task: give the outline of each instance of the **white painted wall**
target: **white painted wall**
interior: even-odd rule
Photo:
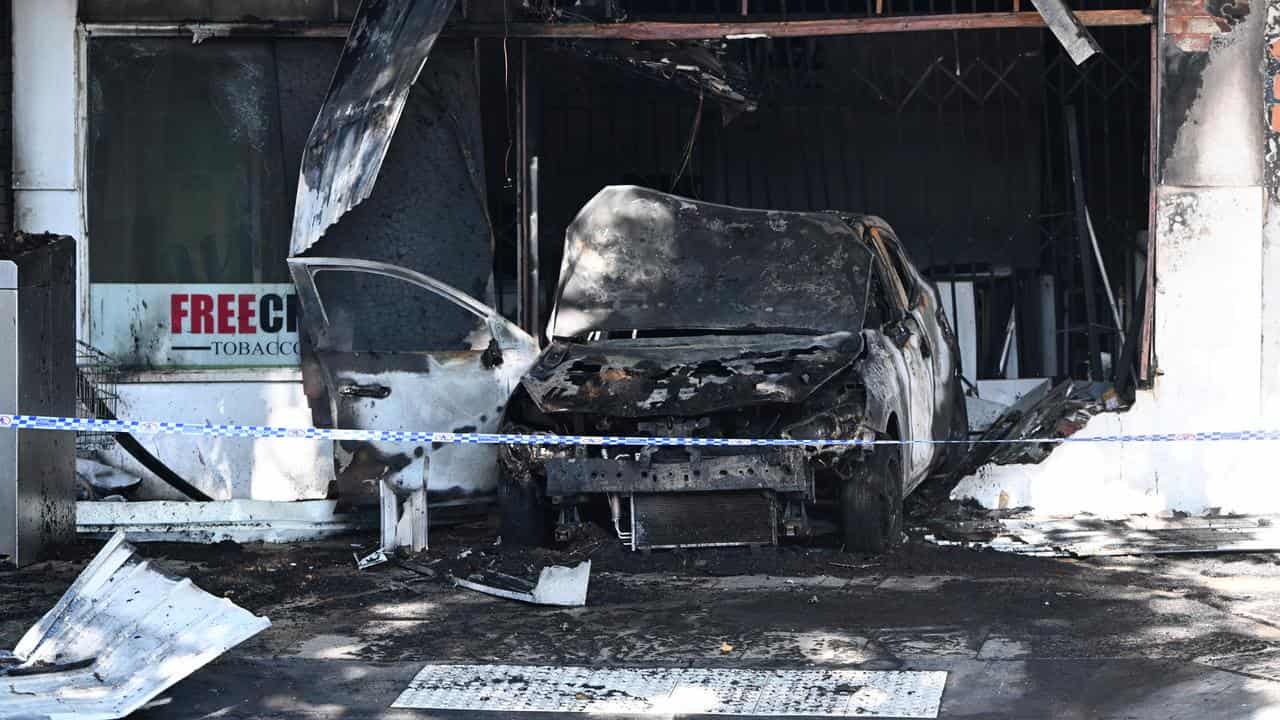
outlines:
[[[78,265],[84,265],[86,228],[81,179],[78,76],[77,0],[16,0],[12,3],[13,41],[13,175],[16,230],[28,232],[51,232],[71,236],[78,241]],[[87,327],[82,298],[77,297],[78,328]]]
[[[1277,427],[1276,418],[1264,418],[1259,395],[1261,314],[1263,192],[1261,188],[1165,188],[1158,190],[1157,210],[1160,245],[1157,267],[1155,348],[1162,373],[1151,390],[1140,392],[1133,407],[1126,413],[1105,413],[1094,417],[1076,437]],[[987,466],[958,485],[952,496],[974,498],[987,507],[1033,507],[1037,513],[1058,515],[1090,512],[1101,515],[1119,515],[1175,509],[1198,513],[1214,507],[1226,512],[1280,512],[1280,484],[1271,480],[1275,475],[1272,443],[1240,442],[1108,443],[1065,444],[1038,465]]]
[[[181,476],[215,499],[292,500],[324,498],[334,477],[331,444],[327,440],[195,437],[174,435],[137,436],[144,446]],[[130,383],[117,386],[120,398],[117,414],[122,418],[219,424],[232,423],[309,427],[312,419],[299,381],[277,381],[273,382]],[[154,477],[127,454],[117,448],[109,452],[103,461],[146,479],[144,490],[148,498],[181,499],[181,495]]]

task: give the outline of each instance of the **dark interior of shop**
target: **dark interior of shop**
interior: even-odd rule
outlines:
[[[966,379],[1041,377],[1113,379],[1123,332],[1132,331],[1142,283],[1149,209],[1150,27],[1098,27],[1090,29],[1103,51],[1078,68],[1047,29],[1000,29],[747,39],[700,43],[714,54],[727,81],[747,102],[683,78],[636,71],[617,41],[488,39],[478,41],[490,208],[495,222],[497,279],[506,314],[516,317],[515,277],[535,261],[515,251],[530,233],[530,199],[537,193],[537,308],[542,323],[550,310],[565,229],[581,206],[604,185],[639,184],[715,203],[782,210],[841,210],[880,215],[893,226],[916,261],[939,286],[960,339]],[[741,20],[743,9],[724,0],[660,1],[609,9],[630,19]],[[749,2],[751,21],[877,14],[874,3],[821,0],[802,2]],[[914,2],[880,5],[883,15],[991,12],[990,3]],[[1079,218],[1071,146],[1076,145],[1087,217],[1097,244],[1076,234]],[[661,53],[681,54],[689,43],[642,43]],[[1108,1],[1080,9],[1134,8],[1134,3]],[[526,170],[536,157],[537,180]]]

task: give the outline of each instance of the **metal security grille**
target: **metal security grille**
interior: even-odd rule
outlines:
[[[543,176],[542,233],[544,287],[552,287],[563,229],[581,204],[604,184],[635,183],[726,204],[784,209],[865,211],[886,217],[931,278],[972,284],[976,322],[962,329],[976,347],[976,367],[966,368],[968,377],[1089,376],[1084,271],[1093,272],[1094,328],[1112,359],[1118,353],[1118,335],[1091,251],[1082,261],[1077,237],[1066,127],[1067,109],[1076,113],[1086,198],[1123,322],[1131,313],[1149,204],[1150,28],[1093,28],[1104,53],[1077,68],[1046,31],[1021,29],[916,33],[830,38],[789,38],[734,41],[729,56],[759,95],[759,110],[734,116],[711,100],[550,53],[537,58],[541,108],[535,124]]]
[[[111,419],[116,418],[119,399],[117,389],[120,373],[118,365],[109,356],[83,341],[77,341],[76,374],[77,417]],[[116,443],[111,432],[95,432],[89,431],[76,433],[76,451],[78,457],[92,457],[95,452],[107,449]]]
[[[466,665],[427,665],[392,704],[394,708],[505,713],[546,712],[598,715],[649,716],[733,715],[760,717],[861,717],[937,718],[948,673],[941,671],[783,670],[756,670],[692,668],[597,668],[564,666]]]

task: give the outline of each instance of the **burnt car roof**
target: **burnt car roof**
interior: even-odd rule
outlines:
[[[639,186],[607,186],[584,206],[567,231],[556,303],[547,329],[550,337],[577,337],[595,331],[611,332],[683,329],[709,330],[818,331],[860,330],[865,309],[872,256],[853,228],[836,214],[746,209],[691,200]]]

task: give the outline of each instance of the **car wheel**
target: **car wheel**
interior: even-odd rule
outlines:
[[[503,477],[499,484],[499,499],[502,543],[519,546],[540,546],[546,544],[548,537],[548,509],[540,491],[535,483],[518,481]]]
[[[901,536],[903,519],[903,485],[901,445],[878,445],[854,475],[846,479],[841,492],[841,516],[845,551],[859,553],[880,553],[895,545]]]

